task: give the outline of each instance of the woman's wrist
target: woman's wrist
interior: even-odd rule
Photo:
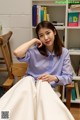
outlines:
[[[32,40],[35,45],[38,39],[37,38],[33,38]]]
[[[59,80],[55,75],[55,82],[58,83],[59,81]]]

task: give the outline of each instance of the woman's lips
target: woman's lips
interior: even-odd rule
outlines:
[[[48,44],[52,41],[47,41],[44,43]]]

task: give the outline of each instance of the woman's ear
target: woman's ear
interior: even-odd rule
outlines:
[[[54,31],[54,35],[56,35],[56,31]]]
[[[54,28],[54,35],[56,35],[56,30]]]

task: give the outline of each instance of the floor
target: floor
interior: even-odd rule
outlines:
[[[80,104],[73,104],[72,103],[71,108],[70,110],[75,119],[76,120],[80,120]]]

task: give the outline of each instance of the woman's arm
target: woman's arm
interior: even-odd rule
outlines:
[[[39,39],[35,38],[23,44],[16,49],[14,51],[14,55],[17,57],[21,58],[25,56],[25,54],[30,47],[35,44],[38,44],[38,47],[41,47],[42,45],[42,43]]]
[[[63,64],[62,71],[61,75],[56,75],[56,76],[59,81],[55,84],[60,85],[66,85],[71,83],[73,78],[72,70],[71,61],[70,59],[69,52],[66,52],[65,58]],[[52,82],[51,83],[52,85]]]
[[[54,83],[55,87],[57,85],[63,85],[70,84],[72,81],[72,76],[73,78],[72,72],[72,68],[70,58],[68,50],[65,55],[64,62],[63,61],[62,71],[60,75],[50,75],[49,73],[45,73],[39,76],[38,78],[39,80],[48,81],[52,86]]]

